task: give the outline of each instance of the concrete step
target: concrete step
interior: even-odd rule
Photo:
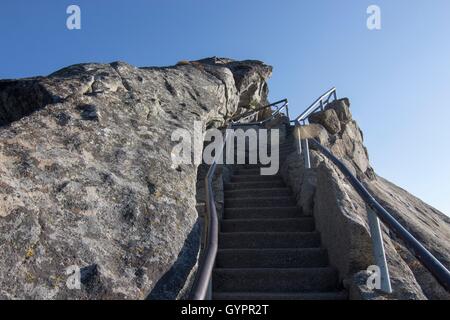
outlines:
[[[280,293],[303,292],[321,292],[334,291],[338,285],[338,276],[336,270],[327,266],[326,268],[300,268],[296,269],[274,268],[266,268],[220,269],[215,269],[213,273],[213,291],[218,292],[276,292]]]
[[[234,199],[239,198],[244,198],[267,197],[291,197],[292,194],[289,188],[270,188],[264,189],[261,188],[257,189],[253,189],[239,190],[241,189],[233,190],[225,190],[225,197]]]
[[[289,143],[285,143],[278,145],[279,146],[274,145],[274,148],[278,148],[278,150],[289,150],[295,148],[295,146],[293,142],[287,142]],[[257,152],[258,157],[259,155],[259,148],[251,148],[251,150],[248,145],[247,145],[245,149],[244,149],[247,154],[250,150]],[[270,145],[268,145],[266,150],[270,153],[272,146]],[[235,154],[234,152],[235,156],[237,154],[237,150],[235,147]]]
[[[348,294],[344,291],[337,291],[335,292],[324,292],[292,293],[263,292],[218,292],[213,294],[213,299],[216,300],[263,300],[269,301],[274,300],[323,300],[327,301],[338,300],[348,300]]]
[[[294,147],[290,147],[288,148],[284,148],[279,150],[279,154],[283,154],[284,155],[289,154],[295,151],[296,149]]]
[[[221,231],[224,232],[311,232],[315,230],[314,218],[308,217],[303,217],[305,218],[283,219],[279,218],[275,219],[248,219],[242,220],[238,219],[228,220],[230,219],[222,220],[221,225]]]
[[[247,182],[243,182],[229,183],[225,184],[225,189],[226,191],[231,190],[254,189],[260,189],[277,188],[281,188],[286,187],[286,184],[281,180],[279,181],[269,181],[267,182],[263,181]]]
[[[279,149],[282,150],[290,150],[295,149],[295,146],[293,142],[289,142],[291,143],[286,143],[279,146]]]
[[[298,268],[321,267],[326,267],[328,263],[327,253],[325,249],[319,248],[297,248],[295,249],[287,248],[285,249],[222,249],[218,251],[216,262],[216,267],[219,268]]]
[[[243,248],[315,248],[320,247],[321,242],[320,239],[320,234],[317,232],[244,232],[240,233],[234,232],[236,233],[219,233],[219,249]]]
[[[267,175],[263,176],[259,175],[233,175],[231,178],[231,182],[263,182],[276,181],[278,182],[283,181],[281,175]]]
[[[286,218],[292,218],[301,217],[302,213],[300,209],[295,206],[290,207],[284,207],[262,208],[225,208],[225,219],[254,219],[252,218],[261,219]]]
[[[249,169],[241,169],[235,170],[234,175],[261,175],[261,168],[253,168]]]
[[[288,207],[295,206],[296,202],[294,198],[290,196],[286,196],[282,197],[267,197],[241,198],[237,199],[231,198],[232,199],[225,198],[225,208],[232,208],[255,207]]]
[[[267,165],[257,164],[235,164],[233,168],[236,170],[245,169],[259,169],[263,167],[268,167]]]
[[[249,157],[250,156],[245,156],[243,162],[245,163],[238,163],[239,160],[236,156],[233,160],[234,162],[232,163],[239,165],[243,165],[247,164],[251,165],[251,164],[255,165],[257,164],[261,164],[261,159],[259,156],[255,158],[256,159],[256,163],[251,163],[252,160],[253,162],[253,158]],[[295,151],[295,149],[288,149],[284,150],[278,150],[278,157],[279,159],[284,158],[289,155]],[[273,156],[269,154],[270,159],[273,160],[274,160],[274,156]]]

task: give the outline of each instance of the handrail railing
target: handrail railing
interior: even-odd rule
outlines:
[[[203,234],[204,239],[203,240],[204,247],[202,251],[195,281],[193,286],[192,297],[193,300],[204,300],[211,297],[211,278],[217,254],[218,246],[218,230],[219,226],[212,183],[217,165],[219,159],[223,157],[223,152],[229,137],[229,130],[233,125],[229,125],[226,130],[225,138],[220,151],[216,156],[208,171],[205,179],[206,201],[206,210]]]
[[[450,271],[435,257],[405,228],[383,207],[379,203],[367,190],[361,182],[353,175],[349,169],[326,148],[321,145],[317,140],[311,139],[318,150],[334,163],[346,177],[357,192],[367,204],[370,209],[368,213],[369,223],[373,244],[375,259],[381,273],[381,289],[388,293],[392,292],[389,274],[384,249],[380,224],[380,220],[400,238],[417,258],[443,286],[446,290],[450,292]],[[332,97],[337,101],[336,87],[327,92],[318,99],[299,116],[294,121],[297,126],[305,125],[309,116],[320,108],[324,109]],[[304,154],[305,162],[305,166],[308,170],[311,167],[310,160],[308,139],[301,139],[300,134],[298,148],[299,152]]]
[[[250,116],[245,113],[236,117],[228,126],[225,132],[225,137],[220,148],[220,152],[216,156],[208,171],[205,179],[206,199],[206,212],[204,220],[203,241],[204,246],[202,250],[199,263],[198,268],[191,293],[192,300],[201,300],[210,299],[212,295],[212,273],[217,255],[219,226],[216,208],[212,183],[219,160],[223,157],[223,153],[226,145],[230,137],[229,132],[232,126],[241,125],[237,122]],[[288,104],[287,98],[252,111],[253,114],[270,107],[283,103],[275,112],[281,112],[282,108],[287,108]],[[271,115],[270,120],[275,115]]]
[[[315,112],[319,109],[324,110],[326,106],[330,103],[331,98],[337,101],[337,92],[335,86],[322,95],[315,101],[301,114],[290,122],[294,122],[296,126],[306,125],[308,121],[309,116]],[[309,144],[307,139],[303,140],[299,139],[298,144],[299,153],[302,153],[303,148],[304,150],[303,154],[305,165],[308,170],[311,166],[309,148]]]
[[[255,109],[247,112],[241,115],[238,115],[238,120],[246,119],[256,115],[261,111],[278,105],[282,103],[282,105],[277,108],[278,109],[273,111],[271,116],[261,121],[245,123],[239,123],[232,118],[231,121],[234,125],[241,126],[261,125],[273,119],[274,118],[284,110],[286,110],[286,115],[289,119],[289,107],[288,109],[289,104],[287,99],[283,99],[274,103]]]
[[[331,97],[333,97],[335,101],[336,99],[337,101],[337,96],[336,89],[334,86],[333,88],[329,90],[321,96],[311,105],[301,114],[294,120],[292,121],[299,122],[306,120],[309,116],[320,108],[324,108],[330,101]]]
[[[380,225],[380,220],[400,238],[417,258],[436,278],[446,290],[450,292],[450,271],[436,258],[405,228],[385,209],[375,199],[345,165],[328,150],[315,140],[311,139],[315,147],[337,166],[369,207],[368,214],[370,231],[372,237],[375,260],[380,269],[381,283],[381,290],[388,293],[392,292]],[[191,294],[192,300],[204,300],[212,297],[212,273],[217,255],[219,226],[214,197],[212,183],[218,161],[222,156],[229,137],[229,130],[235,125],[240,125],[237,121],[249,116],[244,114],[230,123],[226,131],[224,141],[219,152],[209,170],[205,179],[206,193],[206,207],[203,248],[201,255],[198,269]],[[293,122],[299,126],[306,124],[308,117],[319,108],[324,109],[331,99],[337,100],[336,88],[332,88],[319,98],[298,117]],[[310,167],[308,139],[302,139],[299,135],[299,152],[304,153],[306,169]],[[258,110],[252,110],[253,114],[269,107],[285,102],[277,111],[281,111],[283,107],[287,107],[287,100],[282,100],[268,106],[263,107]],[[302,151],[301,142],[304,146]]]
[[[315,139],[311,139],[314,146],[318,148],[320,152],[333,162],[345,176],[361,197],[387,227],[393,230],[396,235],[405,242],[406,246],[410,249],[417,258],[436,278],[446,289],[448,291],[450,291],[450,271],[436,258],[405,228],[374,198],[364,186],[351,172],[345,165],[345,164],[333,155],[328,149],[323,146]]]

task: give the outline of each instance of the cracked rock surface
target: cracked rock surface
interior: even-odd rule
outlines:
[[[322,233],[322,242],[327,248],[332,265],[338,268],[341,277],[349,289],[351,298],[366,299],[450,299],[450,295],[408,250],[402,240],[386,227],[382,227],[387,259],[394,291],[392,295],[383,295],[378,292],[368,292],[365,284],[367,279],[366,268],[374,263],[367,215],[368,207],[337,167],[316,150],[311,151],[312,170],[308,171],[304,170],[303,158],[293,153],[281,169],[282,174],[291,187],[303,212],[315,216],[316,226]],[[446,267],[450,269],[450,218],[406,191],[376,174],[370,163],[369,154],[364,144],[363,133],[350,113],[350,101],[345,98],[330,103],[325,110],[317,113],[312,118],[313,125],[307,126],[301,134],[305,137],[313,137],[332,151],[366,187],[384,208],[388,211]]]
[[[267,80],[272,71],[271,67],[257,61],[235,61],[228,59],[210,58],[169,67],[138,68],[122,62],[107,64],[83,64],[67,67],[48,76],[29,79],[0,81],[0,253],[0,299],[132,299],[178,297],[196,262],[200,229],[197,222],[196,199],[197,165],[172,166],[171,149],[177,142],[171,142],[171,133],[179,127],[193,133],[194,120],[201,121],[203,127],[220,126],[228,118],[240,113],[250,100],[256,108],[267,101]],[[69,289],[66,283],[72,274],[67,270],[71,265],[80,268],[81,289]]]

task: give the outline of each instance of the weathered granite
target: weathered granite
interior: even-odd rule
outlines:
[[[174,299],[186,293],[186,282],[196,265],[200,231],[196,206],[197,165],[172,166],[171,153],[176,142],[171,142],[171,133],[178,128],[184,128],[192,133],[194,120],[201,121],[204,128],[223,124],[227,118],[241,112],[239,107],[252,99],[258,103],[267,101],[267,81],[272,68],[258,61],[237,62],[227,59],[225,64],[213,58],[206,61],[194,62],[163,68],[138,68],[122,62],[107,64],[80,64],[63,69],[47,77],[19,80],[0,80],[0,253],[0,299],[139,299],[148,297],[152,299]],[[66,268],[73,265],[81,267],[82,290],[69,290],[66,286]]]
[[[324,245],[328,250],[331,262],[339,271],[340,276],[353,299],[450,299],[449,295],[435,279],[405,247],[397,237],[384,226],[383,233],[394,293],[388,296],[367,289],[365,283],[367,267],[373,263],[370,235],[368,226],[366,205],[337,168],[320,154],[312,149],[311,155],[312,169],[305,171],[302,158],[293,153],[284,164],[281,170],[284,178],[292,188],[298,203],[305,214],[314,214],[318,228],[321,232]],[[380,203],[392,214],[446,266],[450,268],[450,219],[446,216],[417,198],[386,180],[376,175],[370,164],[368,153],[364,145],[362,132],[350,112],[350,102],[346,97],[329,104],[325,110],[314,115],[315,123],[301,129],[301,137],[314,138],[329,149],[361,180]],[[340,132],[336,130],[337,126],[326,121],[339,118]],[[329,110],[333,110],[337,116],[324,116]]]

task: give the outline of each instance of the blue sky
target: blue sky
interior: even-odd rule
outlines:
[[[335,85],[340,96],[348,96],[352,103],[352,111],[364,132],[372,163],[377,172],[444,212],[450,214],[450,51],[450,0],[370,0],[317,0],[313,1],[287,0],[130,0],[126,1],[102,0],[43,0],[37,1],[17,0],[0,2],[0,78],[13,78],[48,74],[67,65],[83,62],[107,62],[122,60],[138,66],[171,65],[180,60],[197,59],[208,56],[224,56],[239,59],[258,59],[274,66],[274,75],[270,83],[271,99],[289,98],[293,113],[299,113],[320,94]],[[66,27],[66,7],[71,4],[80,5],[82,12],[82,31],[69,31]],[[372,4],[380,5],[382,16],[382,30],[370,32],[366,26],[366,8]]]

